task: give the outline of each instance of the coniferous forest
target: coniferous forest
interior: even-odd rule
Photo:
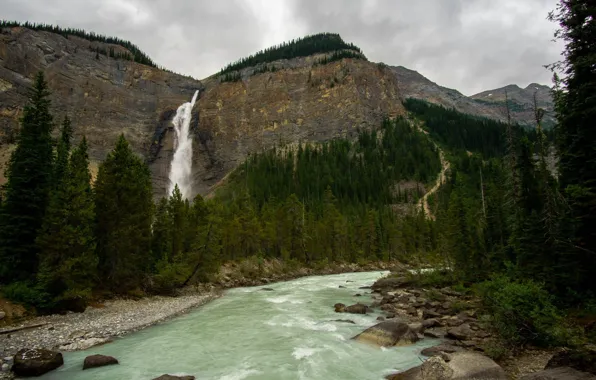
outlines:
[[[543,110],[534,107],[536,126],[531,130],[471,116],[413,99],[404,101],[409,116],[385,121],[374,130],[360,130],[355,140],[337,139],[319,144],[299,143],[253,154],[231,174],[226,184],[211,199],[184,200],[177,187],[170,196],[154,202],[148,165],[134,154],[123,135],[100,167],[96,180],[92,183],[85,139],[72,147],[73,126],[67,117],[61,121],[59,139],[52,138],[57,115],[51,115],[47,86],[42,73],[36,77],[28,106],[24,110],[17,145],[10,160],[0,202],[0,283],[5,297],[36,307],[39,311],[81,310],[96,296],[171,293],[184,285],[210,281],[221,265],[229,261],[278,259],[296,266],[323,266],[332,262],[356,262],[395,260],[444,268],[432,281],[479,288],[494,325],[508,343],[570,344],[574,335],[564,323],[562,310],[594,308],[596,260],[596,129],[595,65],[596,31],[582,22],[594,12],[594,7],[581,7],[568,0],[550,17],[562,27],[558,35],[567,43],[554,90],[558,123],[552,135],[542,129]],[[222,73],[273,60],[341,49],[360,51],[332,34],[307,37],[226,66]],[[416,202],[434,184],[441,169],[440,150],[451,164],[446,181],[429,201],[433,217],[424,214]],[[556,171],[549,163],[557,158]]]

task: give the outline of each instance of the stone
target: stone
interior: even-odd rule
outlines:
[[[392,289],[403,288],[411,284],[411,280],[405,277],[385,277],[387,278],[382,278],[378,280],[372,285],[372,289],[379,291],[383,290]]]
[[[358,289],[371,289],[371,286],[361,286],[363,287],[359,287]]]
[[[395,314],[396,313],[390,312],[386,314],[386,318],[389,319],[395,318]]]
[[[424,309],[423,312],[423,319],[439,318],[443,316],[442,315],[434,310],[430,309]]]
[[[422,321],[422,325],[425,329],[434,327],[440,325],[437,319],[432,318],[430,319],[424,319],[426,320]]]
[[[447,333],[444,329],[440,328],[432,328],[434,329],[429,329],[425,330],[424,335],[427,337],[437,339],[444,339]]]
[[[588,347],[583,348],[564,350],[555,354],[548,362],[545,368],[546,369],[561,367],[569,367],[583,372],[587,372],[596,375],[596,349]]]
[[[373,326],[367,329],[353,338],[355,340],[385,347],[409,345],[419,340],[417,335],[406,323],[395,321],[384,321]]]
[[[335,312],[344,312],[346,305],[342,303],[336,303],[334,306]]]
[[[22,377],[40,376],[59,367],[64,364],[62,353],[43,349],[21,349],[15,354],[12,370],[17,376]]]
[[[0,320],[4,319],[6,317],[6,313],[4,311],[0,311]]]
[[[408,325],[412,331],[413,331],[420,334],[423,333],[425,328],[424,327],[422,323],[418,322],[414,323],[412,323],[408,324]]]
[[[114,365],[119,364],[118,360],[115,358],[110,356],[95,354],[97,355],[92,355],[88,356],[84,359],[83,370],[110,365]]]
[[[333,321],[338,322],[347,323],[354,324],[356,323],[352,320],[344,319],[337,319]]]
[[[474,332],[473,332],[468,324],[462,324],[461,326],[455,327],[452,328],[447,331],[447,337],[450,338],[460,340],[467,340],[474,336]]]
[[[367,314],[369,307],[363,304],[358,303],[356,304],[345,307],[344,311],[345,313],[360,314]]]
[[[446,343],[441,343],[441,344],[423,349],[421,352],[422,355],[430,357],[435,356],[440,356],[441,353],[452,353],[460,351],[464,350],[463,349],[459,347]]]
[[[177,376],[165,374],[163,375],[153,379],[154,380],[195,380],[195,378],[196,377],[187,375],[188,376]]]
[[[375,319],[378,321],[385,321],[385,317],[381,316],[380,316]]]
[[[502,368],[491,359],[481,354],[474,352],[462,351],[458,351],[450,354],[445,354],[441,356],[435,356],[430,358],[421,365],[404,372],[389,376],[388,379],[397,380],[507,380],[507,377]]]
[[[274,291],[274,289],[270,288],[262,288],[259,290],[264,291]]]
[[[360,297],[363,295],[359,293],[356,294],[354,294],[354,297]]]
[[[553,368],[547,369],[533,373],[522,376],[520,380],[596,380],[596,376],[590,373],[586,372],[582,372],[572,368],[568,367],[560,367],[558,368]]]
[[[343,289],[347,288],[346,287],[341,285],[340,284],[338,288]]]

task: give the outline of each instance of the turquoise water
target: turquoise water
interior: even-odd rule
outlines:
[[[363,315],[339,314],[334,312],[333,305],[338,302],[349,304],[359,302],[370,302],[369,291],[358,287],[370,285],[384,272],[367,272],[302,278],[297,280],[267,285],[272,291],[264,291],[259,287],[232,289],[225,296],[174,320],[122,337],[109,344],[84,351],[65,354],[65,365],[58,370],[43,376],[44,380],[105,379],[148,380],[163,374],[194,375],[199,380],[287,379],[364,380],[381,380],[388,374],[420,364],[420,350],[438,342],[426,339],[413,346],[382,349],[349,340],[355,335],[374,324],[378,314]],[[121,362],[117,365],[82,371],[83,358],[95,353],[114,356]],[[356,324],[332,321],[336,319],[352,319]],[[361,293],[363,297],[354,297],[354,293]]]

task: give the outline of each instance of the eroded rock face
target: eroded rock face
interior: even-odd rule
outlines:
[[[373,326],[367,329],[353,338],[358,341],[385,347],[408,345],[417,342],[419,338],[416,332],[412,331],[406,323],[394,321],[384,321]]]
[[[40,376],[63,365],[63,358],[61,353],[43,349],[21,349],[16,354],[14,358],[14,363],[11,370],[19,377],[25,377]]]

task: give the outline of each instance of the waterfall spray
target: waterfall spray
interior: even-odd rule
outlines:
[[[191,195],[192,185],[191,171],[192,167],[192,138],[190,135],[190,124],[192,117],[192,110],[196,101],[199,91],[196,91],[193,96],[191,102],[184,103],[178,108],[175,116],[172,121],[176,133],[175,144],[175,152],[171,164],[169,179],[168,195],[172,194],[176,184],[177,184],[184,199],[188,199]]]

